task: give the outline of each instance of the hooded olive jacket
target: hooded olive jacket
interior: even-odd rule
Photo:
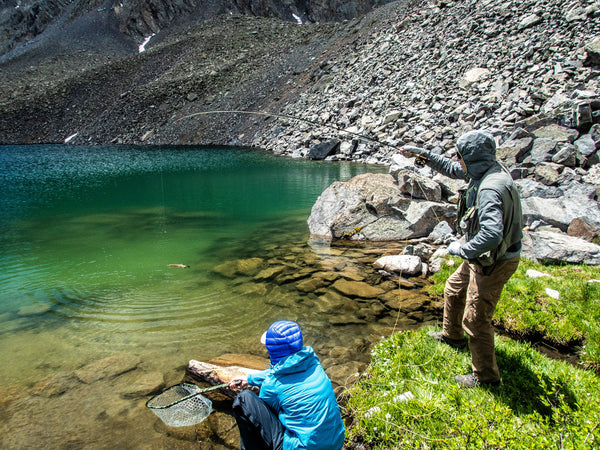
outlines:
[[[342,448],[345,436],[345,429],[335,395],[330,381],[324,371],[317,356],[309,345],[284,358],[271,368],[260,372],[248,375],[247,380],[250,385],[260,386],[260,396],[277,414],[285,429],[283,450],[299,449],[338,450]]]
[[[460,255],[463,259],[474,260],[485,266],[493,265],[496,261],[519,255],[521,247],[523,220],[520,200],[517,188],[508,172],[496,159],[496,145],[492,136],[482,131],[472,131],[460,137],[457,143],[458,151],[467,168],[466,174],[459,163],[429,152],[424,152],[430,167],[451,178],[469,180],[466,195],[466,211],[471,213],[466,232],[467,242],[460,247]]]

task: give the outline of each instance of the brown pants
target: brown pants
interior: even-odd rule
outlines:
[[[471,352],[473,372],[480,382],[492,382],[499,381],[500,377],[496,361],[494,345],[494,332],[492,324],[492,318],[504,286],[518,267],[520,256],[509,259],[499,261],[489,275],[484,274],[483,268],[477,264],[465,261],[461,265],[448,279],[445,286],[444,295],[445,302],[444,309],[443,334],[448,338],[460,340],[464,338],[463,328],[469,337],[469,347]]]

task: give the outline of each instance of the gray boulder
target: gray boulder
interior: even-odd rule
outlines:
[[[600,67],[600,37],[598,37],[593,40],[587,43],[585,47],[587,54],[586,60],[585,60],[584,64],[588,66],[593,66]]]
[[[582,239],[555,232],[542,230],[534,232],[524,232],[522,256],[530,259],[548,264],[554,264],[565,262],[577,264],[600,265],[600,246],[586,241]]]
[[[409,197],[417,199],[423,199],[435,202],[441,201],[442,197],[442,190],[439,184],[429,178],[424,177],[406,170],[401,170],[397,175],[398,185],[401,192]]]
[[[341,141],[332,139],[315,145],[310,148],[307,154],[307,158],[315,160],[322,160],[334,153],[339,147]]]
[[[596,190],[593,186],[575,183],[558,188],[545,186],[532,180],[517,180],[517,184],[520,192],[525,225],[529,225],[539,220],[557,227],[564,232],[575,218],[585,217],[592,226],[600,227],[600,207],[595,199]]]
[[[403,196],[393,177],[388,174],[361,174],[346,182],[334,182],[324,191],[314,204],[308,221],[308,225],[311,236],[329,239],[345,239],[382,241],[408,239],[427,236],[433,229],[437,223],[443,220],[451,221],[456,213],[456,206],[434,202],[415,200]]]

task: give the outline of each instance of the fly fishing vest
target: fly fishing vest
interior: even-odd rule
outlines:
[[[475,193],[476,197],[473,205],[467,209],[467,199],[469,192],[465,190],[460,191],[457,221],[460,225],[461,230],[469,240],[480,231],[479,216],[479,195],[481,191],[488,189],[493,190],[501,196],[503,216],[503,239],[499,246],[477,257],[473,261],[486,268],[493,265],[504,256],[508,249],[522,241],[522,214],[520,198],[515,184],[506,168],[499,163],[485,174]]]

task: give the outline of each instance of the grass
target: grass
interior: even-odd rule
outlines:
[[[590,282],[590,280],[600,280],[600,268],[588,266],[546,266],[522,258],[519,267],[506,285],[495,313],[494,320],[496,324],[506,329],[510,334],[530,338],[541,339],[559,346],[573,346],[577,348],[582,366],[598,370],[600,367],[600,282]],[[456,258],[454,267],[446,265],[433,276],[434,284],[428,288],[428,294],[442,298],[445,281],[461,262]],[[525,274],[529,268],[550,275],[549,277],[531,278]],[[560,295],[558,299],[553,298],[545,289],[557,291]]]
[[[349,388],[345,413],[354,419],[348,431],[348,441],[356,443],[363,442],[366,448],[380,449],[397,448],[432,449],[482,449],[486,448],[539,449],[551,448],[590,449],[600,447],[600,378],[594,371],[582,370],[563,362],[549,359],[531,348],[530,344],[517,342],[504,337],[496,337],[496,352],[503,382],[502,386],[493,388],[460,389],[453,379],[453,375],[471,372],[469,350],[455,350],[428,337],[424,328],[418,331],[400,332],[381,342],[373,350],[371,364],[358,383]],[[402,401],[398,396],[409,391],[415,396],[412,400]]]

